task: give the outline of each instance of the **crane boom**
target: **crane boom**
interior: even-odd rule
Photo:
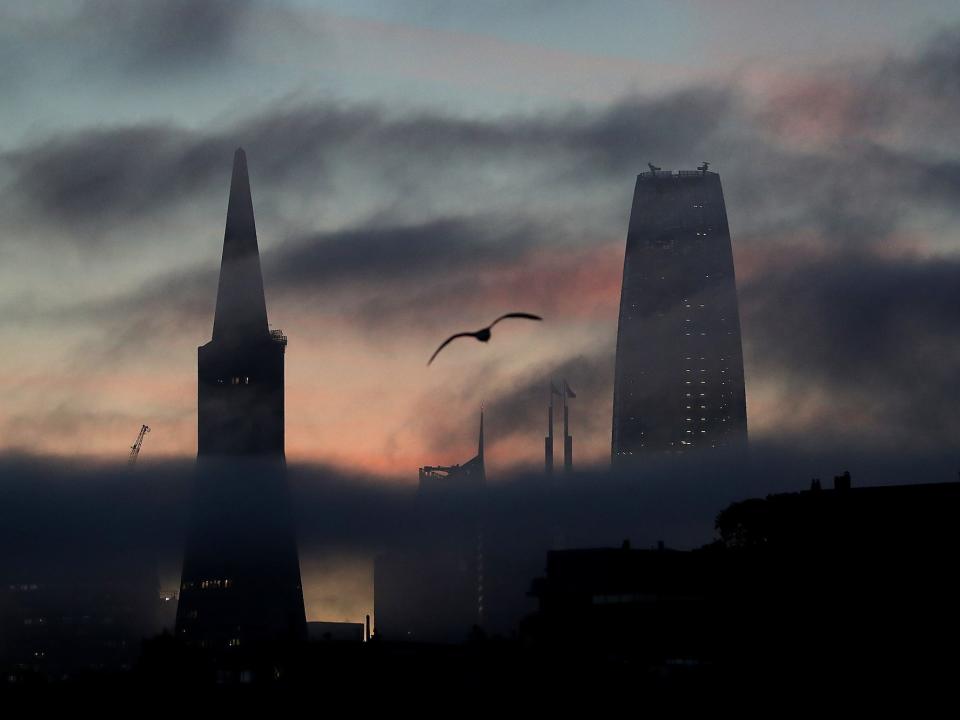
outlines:
[[[146,424],[142,425],[135,442],[131,447],[128,460],[128,464],[131,466],[135,465],[146,433],[150,432],[150,428]]]

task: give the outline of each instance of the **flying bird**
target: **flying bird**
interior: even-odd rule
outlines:
[[[541,317],[529,313],[518,312],[514,313],[509,313],[501,316],[488,326],[477,331],[471,332],[463,332],[455,334],[446,339],[437,349],[433,354],[427,364],[429,366],[440,352],[450,343],[454,340],[461,337],[472,337],[481,342],[488,342],[491,337],[491,332],[493,327],[502,320],[510,318],[518,318],[538,321],[542,321]]]

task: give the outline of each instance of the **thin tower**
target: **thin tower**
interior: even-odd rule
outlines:
[[[549,398],[548,411],[547,434],[545,437],[545,474],[549,476],[553,473],[554,450],[553,445],[554,415],[554,406],[553,401],[556,389],[552,380],[549,382]]]
[[[576,398],[576,394],[574,393],[566,379],[563,379],[563,403],[564,425],[564,470],[566,474],[572,472],[573,464],[573,438],[569,432],[569,410],[568,399]]]

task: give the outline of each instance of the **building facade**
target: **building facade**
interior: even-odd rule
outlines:
[[[720,177],[703,166],[699,170],[674,172],[653,168],[637,177],[626,246],[617,343],[612,432],[612,459],[615,466],[652,453],[682,453],[705,448],[741,448],[747,445],[747,425],[740,323],[731,243]]]
[[[467,638],[472,629],[484,627],[487,608],[485,545],[483,523],[483,506],[486,487],[483,414],[481,413],[477,455],[465,463],[448,466],[424,466],[419,469],[419,482],[412,524],[415,528],[408,537],[406,546],[396,548],[375,558],[374,577],[374,611],[377,637],[388,640],[443,642],[460,642]]]

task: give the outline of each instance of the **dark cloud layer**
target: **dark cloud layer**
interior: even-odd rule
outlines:
[[[660,539],[671,547],[690,548],[712,541],[715,515],[733,501],[779,492],[806,489],[812,476],[828,478],[849,468],[857,486],[909,482],[940,482],[954,479],[956,457],[945,454],[918,456],[885,453],[836,455],[812,454],[757,443],[747,464],[713,454],[707,463],[649,463],[642,473],[615,474],[591,469],[568,478],[548,480],[537,474],[506,477],[491,485],[484,499],[485,545],[492,558],[508,554],[511,561],[499,571],[509,575],[497,578],[521,609],[532,578],[543,570],[546,551],[561,542],[568,547],[618,546],[627,538],[637,547],[652,546]],[[117,573],[145,573],[156,563],[166,583],[177,583],[195,467],[191,462],[142,464],[135,469],[104,465],[85,467],[33,457],[1,456],[0,463],[0,541],[7,550],[0,559],[0,582],[61,582],[78,574],[81,580],[117,579]],[[295,502],[301,560],[304,567],[341,558],[348,562],[419,542],[426,517],[437,531],[476,497],[450,497],[438,514],[421,514],[413,487],[309,465],[294,465],[288,474]]]
[[[252,5],[248,0],[119,0],[87,0],[74,21],[90,33],[93,45],[103,45],[103,51],[117,53],[117,61],[131,74],[155,77],[171,71],[197,70],[197,65],[226,59],[232,50]]]
[[[447,274],[457,276],[463,274],[463,268],[474,268],[516,261],[538,241],[543,242],[544,230],[518,221],[512,224],[494,217],[476,218],[439,218],[423,224],[366,227],[296,239],[267,255],[265,261],[267,275],[282,288],[327,290],[331,285],[365,283],[406,284],[418,279]]]
[[[565,480],[545,481],[539,474],[503,476],[490,486],[486,503],[494,528],[565,516],[585,543],[617,543],[626,535],[645,545],[661,538],[676,546],[693,546],[712,540],[714,516],[730,502],[767,493],[807,489],[811,477],[826,477],[850,469],[857,485],[954,480],[956,458],[949,453],[918,456],[907,454],[808,453],[757,443],[747,464],[717,456],[704,463],[650,463],[639,473],[614,474],[590,467]],[[191,461],[142,463],[133,470],[125,466],[102,464],[86,466],[33,456],[0,456],[2,504],[0,534],[5,546],[19,551],[5,555],[7,560],[36,552],[53,558],[84,547],[96,550],[118,543],[148,549],[157,546],[174,555],[180,552],[189,514],[191,487],[197,469]],[[289,481],[294,495],[301,546],[312,548],[333,547],[380,552],[415,535],[413,486],[383,478],[348,473],[317,465],[290,465]]]
[[[737,86],[693,88],[658,97],[631,97],[604,109],[478,119],[431,113],[395,113],[374,105],[344,105],[333,102],[281,103],[226,125],[191,130],[161,125],[118,127],[68,133],[10,151],[1,160],[13,177],[11,196],[29,208],[31,221],[92,229],[165,213],[207,197],[221,200],[231,149],[240,143],[249,148],[259,200],[285,194],[316,199],[346,191],[343,178],[349,174],[391,206],[404,193],[431,212],[431,196],[454,186],[492,212],[488,172],[501,179],[513,174],[526,186],[525,197],[542,199],[542,191],[566,198],[573,189],[595,197],[595,191],[623,185],[650,159],[666,166],[688,166],[709,155],[727,179],[728,193],[743,204],[736,223],[751,233],[760,229],[816,228],[831,235],[854,235],[871,238],[876,227],[894,228],[903,218],[906,203],[932,203],[948,212],[956,206],[957,159],[936,146],[934,154],[913,152],[885,135],[910,120],[918,144],[926,134],[933,141],[944,116],[954,116],[959,100],[948,81],[960,55],[949,34],[939,37],[915,57],[891,59],[879,70],[819,76],[778,89],[758,108]],[[796,124],[829,135],[821,146],[796,149],[780,143]],[[830,96],[843,94],[841,108],[831,110]]]
[[[163,126],[141,126],[107,130],[101,129],[85,131],[66,137],[55,137],[29,148],[10,151],[3,160],[15,175],[14,198],[25,205],[36,221],[56,224],[71,231],[73,241],[96,241],[117,225],[159,216],[175,202],[183,202],[215,178],[227,177],[227,169],[202,146],[192,145],[185,131]]]
[[[627,179],[647,157],[696,157],[724,116],[728,93],[693,89],[661,99],[632,98],[599,113],[582,111],[568,114],[476,120],[433,114],[395,115],[375,106],[343,106],[333,103],[274,107],[230,126],[200,132],[162,125],[107,128],[65,134],[10,151],[0,159],[14,178],[10,188],[15,205],[25,205],[31,221],[87,233],[73,239],[95,239],[117,224],[159,216],[199,199],[221,198],[233,146],[243,144],[250,154],[258,197],[286,194],[310,197],[336,189],[335,178],[347,172],[358,175],[394,199],[405,193],[430,207],[422,188],[440,193],[446,183],[459,183],[464,194],[483,193],[486,170],[535,171],[529,183],[584,188],[585,183]]]
[[[957,412],[954,386],[960,363],[960,263],[955,259],[883,259],[858,255],[821,262],[761,277],[742,290],[744,323],[754,336],[753,357],[757,370],[773,374],[791,386],[791,394],[804,395],[813,386],[830,394],[832,406],[824,408],[823,429],[828,434],[857,416],[861,426],[884,435],[876,441],[919,445],[934,450],[953,446],[960,432],[960,416]]]

